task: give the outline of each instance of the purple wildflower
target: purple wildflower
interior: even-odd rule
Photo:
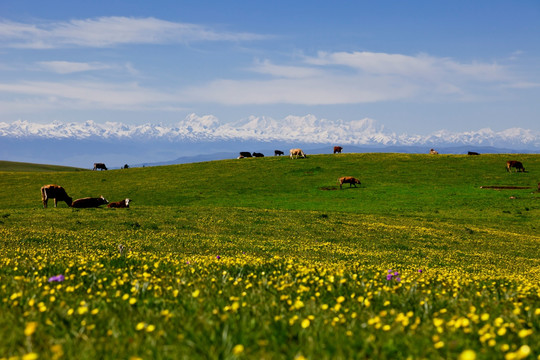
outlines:
[[[392,274],[388,274],[386,277],[387,281],[393,280],[392,279],[393,275]]]
[[[418,269],[418,272],[421,273],[424,271],[422,269]]]
[[[65,280],[65,279],[64,275],[60,274],[59,275],[53,276],[48,279],[48,282],[61,282]]]
[[[217,255],[216,258],[218,260],[222,259],[221,258],[220,255]]]

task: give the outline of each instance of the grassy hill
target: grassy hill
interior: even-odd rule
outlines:
[[[0,172],[36,172],[71,171],[84,171],[84,169],[64,166],[53,165],[39,164],[19,162],[5,161],[0,161]]]
[[[348,212],[362,214],[380,214],[398,217],[421,217],[431,219],[452,219],[465,222],[524,222],[536,216],[538,194],[531,194],[540,179],[540,157],[536,155],[489,155],[475,156],[443,155],[439,156],[400,154],[345,154],[341,155],[317,155],[304,159],[292,160],[287,157],[273,157],[254,159],[228,160],[180,165],[91,172],[56,172],[3,174],[0,185],[20,195],[16,197],[7,192],[0,193],[0,203],[6,208],[37,208],[41,206],[39,189],[43,184],[55,183],[63,186],[73,198],[104,195],[110,202],[130,197],[135,208],[151,206],[191,206],[244,207],[281,210],[310,210],[326,212]],[[527,173],[507,173],[504,162],[509,158],[522,160]],[[359,188],[349,188],[347,184],[340,191],[336,179],[346,175],[358,177],[362,183]],[[530,187],[530,189],[498,190],[483,189],[479,187],[495,185]]]
[[[309,156],[306,160],[272,157],[105,171],[0,172],[0,282],[0,311],[6,315],[0,321],[0,354],[19,357],[32,351],[47,359],[62,354],[68,358],[297,358],[458,358],[469,350],[480,358],[522,358],[540,352],[540,287],[540,193],[536,192],[540,176],[540,155],[484,155],[342,154]],[[42,209],[39,187],[51,183],[62,185],[73,198],[102,195],[112,202],[128,197],[133,200],[130,209],[70,209],[63,203],[57,208]],[[339,189],[336,178],[351,175],[361,179],[361,187]],[[505,163],[508,159],[522,160],[527,173],[507,173]],[[51,275],[65,276],[61,283],[50,282]],[[493,189],[480,186],[514,187],[518,189]]]

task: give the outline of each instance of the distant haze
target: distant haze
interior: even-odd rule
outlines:
[[[346,123],[339,120],[319,119],[312,115],[301,116],[289,116],[284,119],[259,118],[254,116],[234,122],[224,123],[214,116],[199,116],[191,114],[174,126],[155,124],[131,125],[111,122],[100,124],[90,121],[83,123],[67,123],[55,122],[47,124],[31,123],[27,121],[16,121],[12,123],[0,123],[0,159],[4,160],[34,162],[85,167],[89,167],[94,162],[107,162],[119,167],[125,164],[144,164],[180,162],[213,160],[235,157],[239,151],[264,152],[268,155],[273,155],[273,150],[280,149],[287,152],[289,148],[301,145],[309,149],[324,153],[326,148],[330,151],[333,145],[345,146],[345,152],[362,151],[374,151],[427,152],[430,147],[455,149],[450,151],[457,153],[470,149],[489,148],[488,152],[540,152],[540,133],[518,128],[512,128],[497,132],[487,129],[458,133],[442,130],[427,135],[409,134],[395,134],[371,119],[363,119]]]

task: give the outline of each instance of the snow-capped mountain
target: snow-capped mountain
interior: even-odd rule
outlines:
[[[0,138],[21,139],[59,139],[112,140],[116,139],[138,141],[166,140],[170,142],[189,141],[271,141],[328,144],[334,143],[356,145],[415,146],[423,145],[428,146],[469,145],[506,147],[522,149],[540,149],[540,132],[518,128],[513,128],[498,132],[488,129],[483,129],[459,133],[441,130],[428,135],[398,134],[388,131],[374,120],[368,118],[352,121],[319,119],[313,115],[299,116],[290,116],[277,120],[272,118],[251,116],[237,121],[224,123],[212,115],[199,116],[195,114],[191,114],[173,126],[158,124],[131,125],[115,122],[97,123],[93,121],[87,121],[83,123],[68,123],[56,122],[41,124],[20,120],[10,123],[0,122]]]

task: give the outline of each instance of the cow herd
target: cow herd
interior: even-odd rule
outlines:
[[[128,198],[115,202],[110,202],[102,196],[96,198],[92,197],[87,197],[74,200],[67,193],[63,187],[53,184],[41,186],[41,195],[43,207],[47,208],[49,199],[54,199],[54,207],[57,207],[57,201],[64,201],[69,207],[76,208],[95,208],[107,204],[107,208],[129,208],[129,205],[132,200]],[[343,184],[349,184],[349,187],[361,185],[360,179],[349,176],[345,176],[338,179],[339,188],[342,189]],[[512,172],[512,167],[518,172],[525,172],[525,169],[521,161],[511,160],[506,162],[506,172]],[[291,159],[300,157],[307,158],[306,154],[299,148],[290,149],[289,153]],[[240,152],[238,159],[254,157],[264,157],[263,153]],[[107,167],[102,163],[94,163],[94,169],[107,170]],[[334,154],[339,153],[344,149],[340,146],[334,146],[333,151]],[[285,154],[280,150],[275,150],[275,156],[280,156]],[[431,149],[429,154],[438,155],[437,150]],[[467,155],[479,155],[479,153],[469,151]],[[123,167],[128,168],[127,164]],[[539,192],[540,190],[540,182],[539,184]]]
[[[62,186],[52,184],[41,186],[41,195],[43,207],[47,208],[49,199],[53,199],[54,203],[54,207],[57,207],[57,201],[64,201],[69,207],[76,208],[96,208],[102,205],[108,204],[107,208],[129,208],[129,204],[132,199],[127,198],[121,201],[109,203],[109,201],[102,196],[96,198],[94,197],[87,197],[74,200],[70,197]]]

